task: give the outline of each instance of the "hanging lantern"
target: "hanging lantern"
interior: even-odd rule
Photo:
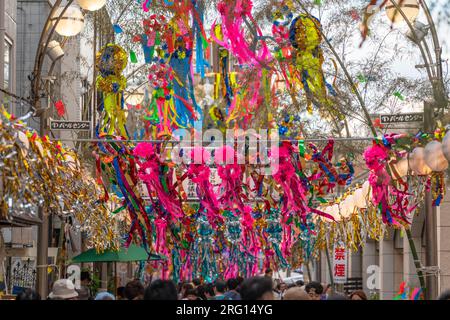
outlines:
[[[400,178],[405,177],[408,173],[409,166],[408,163],[408,159],[404,158],[395,163],[396,164],[392,164],[393,170],[394,168]],[[394,175],[393,175],[393,179],[396,180],[398,176]]]
[[[336,222],[339,222],[341,219],[341,217],[339,209],[339,205],[337,204],[336,204],[332,206],[331,205],[329,214],[332,215]]]
[[[74,5],[70,5],[64,13],[56,26],[55,30],[59,35],[67,37],[74,36],[78,34],[83,30],[84,26],[84,17],[80,9]],[[57,21],[65,7],[63,6],[56,10],[54,15],[51,19],[54,26]]]
[[[362,188],[360,188],[356,190],[354,194],[354,198],[355,206],[360,209],[363,209],[367,207],[366,195],[364,193]]]
[[[140,104],[143,102],[145,93],[144,94],[144,90],[141,86],[140,88],[132,89],[129,92],[125,93],[125,103],[129,105],[135,106]]]
[[[425,162],[428,166],[432,170],[436,172],[442,172],[448,168],[448,162],[443,152],[442,144],[437,141],[432,141],[425,146],[424,153],[424,158]]]
[[[420,6],[417,0],[395,0],[401,10],[405,15],[408,20],[413,23],[419,14]],[[394,5],[390,0],[386,7],[386,12],[387,16],[392,23],[398,23],[404,21],[404,17]]]
[[[412,170],[418,175],[427,175],[431,174],[432,170],[431,169],[425,162],[425,149],[421,147],[416,147],[413,151],[409,156],[409,165],[411,169]]]
[[[442,142],[442,150],[444,155],[449,162],[450,160],[450,134],[448,133],[447,133],[444,138]]]
[[[369,181],[365,181],[362,186],[362,192],[364,197],[367,197],[369,194],[370,189],[370,185]]]
[[[342,217],[346,219],[350,217],[353,214],[355,207],[353,195],[350,195],[342,202],[340,206],[341,212],[340,212]]]
[[[326,207],[321,208],[321,210],[324,214],[325,213],[329,215],[333,215],[331,213],[331,208],[330,206],[326,206]],[[325,217],[321,216],[320,216],[322,221],[325,221],[326,222],[331,220]]]
[[[104,7],[106,3],[106,0],[77,0],[78,3],[81,8],[85,10],[92,11],[96,11]]]

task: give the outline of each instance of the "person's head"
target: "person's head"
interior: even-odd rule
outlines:
[[[243,281],[240,292],[242,300],[274,300],[274,297],[272,289],[272,280],[267,277],[253,277]]]
[[[312,281],[314,282],[311,282],[306,285],[305,290],[310,296],[312,300],[319,300],[321,299],[321,295],[323,292],[323,286],[318,282]]]
[[[295,284],[296,286],[300,287],[304,286],[304,281],[300,280],[296,281]]]
[[[348,298],[345,294],[339,293],[332,293],[334,294],[330,294],[327,298],[327,300],[348,300]]]
[[[144,288],[142,284],[139,280],[134,280],[129,282],[128,282],[125,287],[124,294],[127,300],[140,300],[143,298],[144,294]]]
[[[194,286],[197,287],[202,283],[200,278],[196,278],[192,280]]]
[[[207,298],[205,294],[205,285],[199,285],[196,289],[198,298],[200,298],[202,300],[207,300]]]
[[[72,281],[67,279],[59,279],[53,284],[52,291],[49,295],[49,299],[56,300],[76,300],[78,297],[78,293],[75,289],[75,287]]]
[[[80,277],[81,285],[82,285],[86,286],[90,284],[92,280],[91,281],[90,272],[88,271],[83,271],[80,273]]]
[[[178,296],[176,287],[174,282],[169,280],[156,280],[150,284],[145,291],[144,300],[178,300]]]
[[[281,280],[279,279],[274,279],[273,282],[273,289],[278,290],[278,287],[281,282]]]
[[[32,289],[27,288],[22,291],[16,296],[16,300],[41,300],[41,296],[36,291]]]
[[[108,292],[100,292],[96,295],[95,300],[116,300],[113,294],[112,294]]]
[[[185,299],[190,300],[198,300],[199,298],[197,294],[197,290],[195,289],[188,289],[185,294]]]
[[[265,276],[268,277],[272,278],[273,276],[273,270],[269,268],[268,267],[265,271]]]
[[[238,287],[239,283],[237,279],[235,278],[230,278],[231,279],[228,279],[226,284],[227,284],[228,291],[229,290],[236,290]]]
[[[282,298],[284,300],[311,300],[311,297],[303,290],[300,287],[297,286],[287,289]]]
[[[188,282],[184,282],[186,283],[183,283],[181,287],[180,294],[182,298],[185,298],[186,291],[194,288],[193,284]]]
[[[279,284],[278,282],[277,289],[280,293],[281,292],[285,291],[287,288],[287,284],[283,282],[280,282]]]
[[[438,298],[438,300],[450,300],[450,290],[447,290],[442,293],[441,294]]]
[[[121,286],[122,287],[118,287],[116,293],[116,297],[117,295],[118,300],[121,300],[125,299],[125,287]]]
[[[350,296],[350,299],[353,300],[367,300],[367,297],[364,291],[362,290],[357,290],[353,292],[352,292]]]
[[[222,280],[217,280],[215,283],[214,289],[216,294],[221,294],[225,293],[227,286],[226,282]]]
[[[206,284],[204,288],[204,293],[207,299],[211,298],[215,296],[214,287],[213,285],[209,283],[210,284]]]
[[[76,289],[78,296],[77,300],[89,300],[90,298],[89,290],[86,286],[82,285],[79,289]]]

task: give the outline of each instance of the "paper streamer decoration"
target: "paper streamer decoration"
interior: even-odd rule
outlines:
[[[97,53],[96,60],[96,67],[99,72],[96,82],[97,87],[102,96],[102,103],[99,109],[105,113],[105,117],[101,120],[100,131],[109,135],[119,135],[127,139],[128,135],[125,125],[124,100],[123,93],[126,87],[126,78],[121,74],[127,64],[128,56],[124,49],[117,45],[113,44],[107,44]]]

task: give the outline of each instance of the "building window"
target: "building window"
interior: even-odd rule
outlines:
[[[5,39],[4,44],[4,86],[5,90],[6,90],[10,91],[11,79],[11,61],[12,43],[7,39]]]

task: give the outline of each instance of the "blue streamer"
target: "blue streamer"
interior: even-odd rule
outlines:
[[[123,31],[121,27],[119,25],[115,24],[114,23],[113,28],[115,33],[118,34],[122,33]]]

